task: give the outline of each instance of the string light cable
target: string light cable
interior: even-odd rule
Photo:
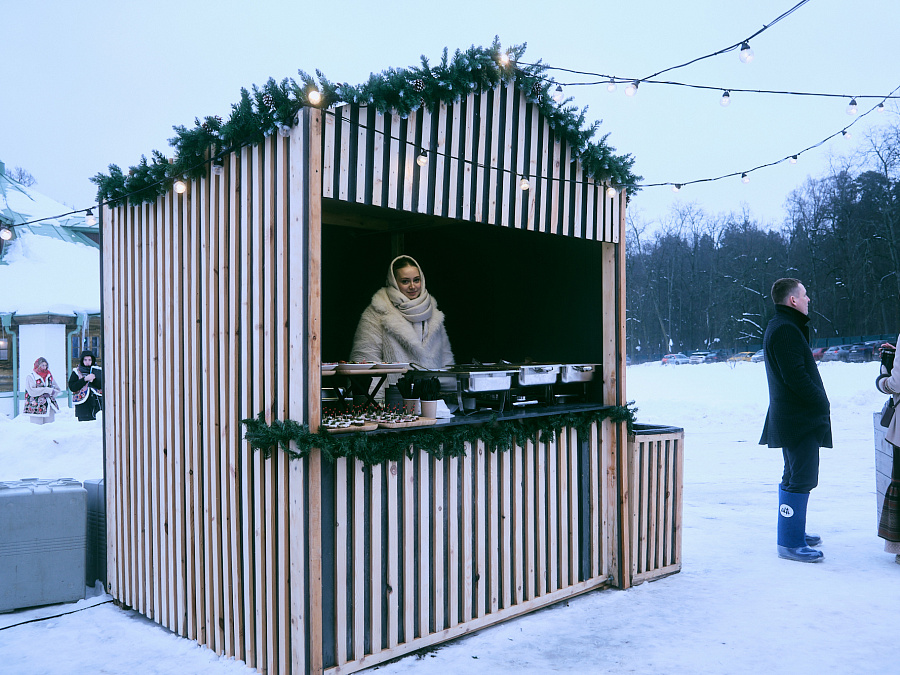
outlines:
[[[748,169],[734,172],[714,177],[676,182],[640,183],[634,187],[645,188],[670,186],[679,190],[689,185],[716,181],[739,176],[746,182],[749,182],[749,174],[758,170],[778,165],[785,162],[796,164],[799,156],[823,145],[838,136],[849,136],[849,129],[854,125],[873,112],[880,112],[884,110],[884,101],[899,97],[895,95],[900,89],[898,85],[888,96],[884,96],[880,102],[864,113],[857,116],[851,123],[818,142],[798,152],[790,154],[779,160],[770,162]]]

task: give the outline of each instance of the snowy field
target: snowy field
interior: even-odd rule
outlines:
[[[900,569],[877,536],[872,412],[880,409],[884,397],[873,389],[878,364],[827,363],[819,366],[832,404],[835,449],[822,451],[820,484],[810,498],[808,530],[823,536],[824,564],[811,565],[779,560],[774,551],[781,452],[757,445],[767,404],[764,364],[673,366],[646,364],[627,368],[628,397],[637,403],[639,421],[685,428],[685,462],[683,570],[678,574],[624,591],[598,591],[372,670],[393,674],[544,673],[600,673],[748,675],[808,672],[861,675],[897,672],[900,643],[896,629],[900,608]],[[67,675],[156,673],[161,675],[250,673],[251,669],[178,637],[137,614],[119,610],[99,590],[88,601],[0,615],[0,673],[14,675],[63,674]],[[32,426],[23,415],[13,421],[0,417],[0,481],[28,477],[73,477],[80,480],[102,476],[100,423],[78,423],[67,408],[52,426]]]

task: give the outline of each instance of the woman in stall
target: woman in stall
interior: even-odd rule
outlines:
[[[896,447],[900,445],[900,414],[894,412],[885,431],[885,440],[891,444],[893,453],[892,479],[886,491],[877,535],[885,540],[885,551],[896,556],[894,561],[900,564],[900,450]],[[888,342],[882,346],[883,353],[880,373],[876,380],[876,388],[881,392],[891,396],[891,409],[895,408],[900,402],[900,358],[893,358],[893,364],[889,355],[893,355],[895,347]],[[898,338],[897,346],[900,346],[900,338]]]
[[[427,369],[434,369],[455,363],[444,323],[444,315],[438,308],[435,300],[426,289],[425,279],[420,265],[410,256],[400,256],[391,261],[385,285],[375,292],[369,305],[362,314],[354,337],[350,360],[389,363],[414,363]]]
[[[60,387],[55,381],[49,370],[49,365],[47,359],[39,356],[34,363],[33,371],[26,376],[26,391],[24,413],[30,415],[31,422],[38,424],[52,423],[59,408],[56,397],[61,391]]]

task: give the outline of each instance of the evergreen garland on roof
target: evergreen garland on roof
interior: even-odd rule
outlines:
[[[456,50],[451,59],[445,47],[440,63],[434,66],[422,55],[420,65],[372,74],[367,82],[356,86],[331,82],[317,69],[315,77],[298,70],[300,82],[287,78],[278,83],[271,77],[262,87],[242,88],[240,101],[232,105],[231,115],[227,121],[218,116],[195,118],[193,127],[174,126],[175,136],[168,141],[175,151],[171,159],[154,149],[149,160],[145,156],[126,173],[116,165],[109,165],[109,174],[99,173],[90,180],[98,186],[97,202],[118,205],[129,199],[132,203],[152,201],[169,190],[173,181],[182,176],[193,179],[207,175],[209,161],[258,142],[283,127],[294,126],[299,110],[304,107],[326,108],[344,103],[373,106],[382,114],[396,113],[404,117],[419,109],[435,110],[441,103],[457,102],[471,93],[489,90],[503,83],[514,83],[540,111],[554,131],[572,147],[589,176],[636,192],[635,185],[642,179],[631,171],[635,159],[630,154],[616,155],[607,142],[608,133],[595,141],[591,140],[599,127],[599,121],[585,126],[587,107],[580,110],[566,99],[558,104],[549,95],[556,82],[543,74],[547,68],[540,63],[518,66],[527,45],[515,45],[504,51],[496,36],[490,48],[472,46],[464,51]],[[311,92],[318,92],[322,98],[316,105],[309,100]],[[509,55],[508,66],[501,59],[502,55]]]

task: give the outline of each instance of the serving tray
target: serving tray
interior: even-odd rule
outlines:
[[[378,424],[374,423],[367,423],[363,425],[352,425],[348,427],[332,428],[325,427],[328,432],[336,434],[340,433],[363,432],[373,431],[378,428]]]
[[[436,418],[426,418],[420,417],[417,421],[405,422],[379,422],[378,426],[382,428],[389,429],[406,428],[413,427],[428,426],[436,424],[437,420]]]

